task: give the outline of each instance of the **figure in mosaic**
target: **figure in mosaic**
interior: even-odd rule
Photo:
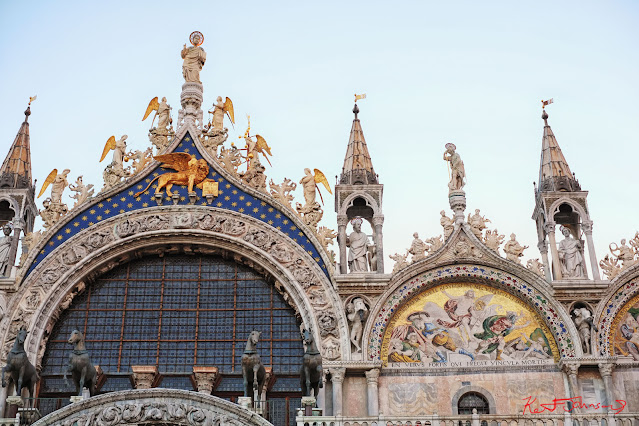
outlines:
[[[350,248],[348,255],[348,264],[350,272],[367,272],[368,236],[360,230],[363,222],[362,218],[356,218],[351,221],[353,227],[353,231],[346,239],[346,246]]]
[[[450,164],[450,181],[448,185],[450,191],[461,190],[465,184],[465,171],[464,164],[460,156],[456,151],[456,146],[450,142],[445,145],[446,150],[442,158]]]
[[[583,247],[580,241],[572,237],[570,230],[568,228],[561,226],[561,231],[565,238],[558,244],[558,254],[561,265],[562,275],[565,278],[585,278],[585,266],[582,254]]]
[[[186,43],[181,52],[181,56],[183,60],[183,77],[187,83],[192,82],[201,83],[200,78],[200,73],[206,60],[206,53],[202,47],[200,47],[204,40],[203,36],[200,32],[196,31],[190,35],[190,41],[192,45],[187,48]]]
[[[520,325],[515,325],[523,315],[521,312],[518,316],[515,312],[508,311],[505,315],[494,315],[489,317],[484,320],[482,325],[484,331],[481,333],[476,333],[475,337],[482,340],[476,351],[483,353],[490,353],[496,350],[496,359],[500,361],[506,342],[505,337],[514,331],[528,326],[530,322]]]
[[[3,226],[3,235],[0,239],[0,276],[7,276],[7,271],[9,270],[9,266],[10,260],[9,260],[11,248],[13,244],[13,238],[11,234],[13,230],[12,225],[8,223]]]

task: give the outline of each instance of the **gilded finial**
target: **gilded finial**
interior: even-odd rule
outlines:
[[[35,95],[29,98],[29,102],[28,105],[30,105],[33,101],[37,99],[37,95]]]
[[[550,100],[541,100],[542,104],[542,109],[545,109],[545,106],[549,106],[548,105],[553,103],[553,98],[548,99]]]
[[[364,99],[366,98],[366,94],[365,93],[363,94],[359,94],[361,95],[356,94],[354,95],[355,97],[355,103],[359,100]]]

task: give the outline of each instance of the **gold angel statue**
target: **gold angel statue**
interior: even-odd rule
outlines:
[[[49,185],[51,185],[51,202],[54,204],[60,204],[62,195],[64,190],[68,185],[67,179],[67,175],[70,173],[70,169],[65,169],[62,173],[58,174],[58,169],[53,169],[46,178],[44,183],[39,193],[38,198],[44,193]]]
[[[316,194],[319,190],[316,183],[322,183],[329,193],[332,194],[331,188],[325,175],[319,169],[314,169],[314,175],[309,168],[305,168],[305,175],[299,182],[303,187],[305,202],[305,207],[313,206],[316,202]],[[323,198],[320,191],[320,197],[323,205]]]
[[[230,98],[226,97],[226,99],[223,103],[223,98],[220,96],[217,97],[217,102],[209,113],[213,115],[212,122],[212,128],[216,130],[223,130],[223,123],[224,115],[226,114],[233,125],[235,122],[234,117],[234,113],[233,104]]]
[[[246,147],[244,148],[247,152],[248,169],[255,169],[258,164],[260,164],[258,154],[262,154],[267,161],[272,166],[267,156],[267,155],[272,155],[271,150],[264,138],[258,134],[254,136],[250,136],[250,116],[247,116],[248,120],[248,127],[243,137],[246,143]],[[256,137],[254,142],[252,137]]]
[[[127,135],[123,135],[120,139],[116,141],[115,136],[111,136],[107,141],[103,149],[102,155],[100,161],[101,163],[109,152],[113,149],[114,153],[112,162],[112,166],[121,169],[123,168],[123,162],[127,160],[125,157],[126,149],[127,145],[126,144]]]
[[[206,178],[210,168],[204,159],[198,159],[193,155],[181,152],[168,154],[155,156],[154,159],[165,163],[160,167],[174,169],[178,173],[170,172],[161,175],[152,180],[145,189],[135,194],[135,198],[144,192],[158,179],[158,182],[155,194],[161,193],[163,188],[166,188],[166,193],[169,197],[173,195],[170,191],[173,185],[180,185],[187,186],[189,194],[193,192],[193,187],[196,186],[202,190],[204,183],[211,180]]]

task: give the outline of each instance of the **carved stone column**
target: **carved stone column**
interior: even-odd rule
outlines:
[[[592,233],[593,221],[584,221],[582,224],[582,228],[586,236],[586,240],[588,249],[589,259],[591,265],[591,269],[593,280],[601,280],[600,275],[599,268],[594,246],[594,242],[592,237]]]
[[[131,368],[133,372],[132,375],[133,380],[135,389],[148,389],[152,388],[156,385],[159,378],[158,370],[156,366],[132,366]]]
[[[548,256],[548,245],[545,240],[538,243],[538,248],[541,254],[544,267],[544,271],[545,277],[548,282],[552,281],[550,266]]]
[[[614,363],[599,363],[598,365],[601,377],[602,377],[604,384],[605,391],[607,400],[605,404],[610,406],[614,400],[613,390],[612,373],[614,367]]]
[[[326,397],[326,375],[324,370],[321,376],[321,378],[322,388],[319,389],[318,394],[316,397],[317,407],[322,409],[325,414],[326,412],[326,403],[325,405]]]
[[[376,248],[377,272],[379,274],[384,274],[384,265],[383,242],[383,232],[382,227],[384,220],[384,215],[378,215],[373,217],[373,223],[375,230],[375,244]]]
[[[577,379],[577,375],[580,364],[575,362],[565,362],[562,366],[564,373],[568,376],[568,380],[570,396],[574,398],[575,397],[579,396],[579,389]],[[574,407],[573,412],[578,413],[580,412],[579,407]]]
[[[8,386],[4,387],[0,387],[0,418],[4,418],[4,410],[5,408],[8,391]]]
[[[380,375],[380,369],[374,368],[366,372],[367,388],[367,398],[368,416],[379,416],[378,380]]]
[[[549,222],[545,224],[545,230],[549,237],[549,241],[551,253],[552,260],[553,266],[552,264],[554,280],[562,280],[561,268],[559,260],[556,241],[555,236],[555,222]]]
[[[193,366],[193,374],[197,387],[197,391],[204,394],[211,395],[215,385],[218,375],[218,368],[213,366]]]
[[[12,221],[14,226],[13,231],[12,238],[12,243],[10,249],[6,274],[9,278],[14,267],[17,254],[17,249],[21,234],[23,230],[26,225],[25,221],[19,218],[15,217]]]
[[[347,261],[346,238],[346,228],[348,221],[347,216],[343,215],[338,215],[337,219],[338,227],[338,243],[340,255],[339,262],[339,274],[345,274],[348,272],[347,269],[348,261]]]
[[[265,377],[264,384],[261,395],[261,406],[262,410],[266,407],[267,393],[269,386],[273,377],[273,371],[272,367],[265,367]]]
[[[333,391],[333,416],[342,416],[343,408],[342,393],[342,389],[343,383],[345,376],[345,368],[331,368],[330,370],[332,378],[331,380],[333,385],[332,389]]]

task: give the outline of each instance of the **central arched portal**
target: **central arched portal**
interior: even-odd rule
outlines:
[[[258,350],[265,366],[272,368],[273,376],[269,390],[269,420],[276,424],[293,424],[294,409],[299,406],[300,391],[298,375],[303,353],[296,314],[269,280],[249,267],[223,257],[197,254],[183,255],[147,256],[121,265],[97,278],[82,294],[78,295],[60,317],[52,331],[42,362],[40,398],[68,398],[74,390],[64,385],[62,377],[72,347],[66,342],[72,330],[77,329],[84,333],[93,364],[100,365],[105,377],[99,384],[98,393],[132,389],[131,374],[133,365],[155,365],[161,375],[156,387],[189,390],[197,390],[192,374],[194,366],[216,366],[221,374],[211,394],[232,401],[243,394],[241,358],[248,335],[254,328],[262,332]]]

